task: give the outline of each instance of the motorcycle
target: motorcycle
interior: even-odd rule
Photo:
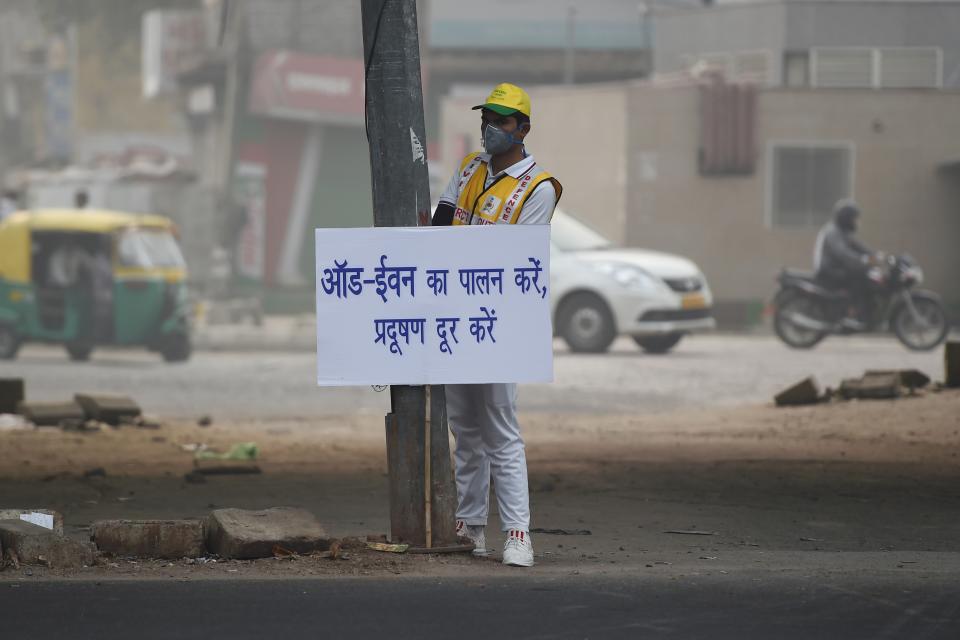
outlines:
[[[827,287],[811,273],[792,269],[783,269],[777,277],[779,289],[774,298],[774,329],[778,337],[789,346],[798,349],[811,349],[827,336],[891,330],[907,348],[917,351],[933,350],[947,338],[950,328],[940,297],[936,293],[916,288],[923,282],[923,270],[908,256],[878,254],[871,262],[868,275],[871,285],[871,294],[867,300],[856,300],[849,291]]]

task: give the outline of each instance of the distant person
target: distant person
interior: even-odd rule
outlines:
[[[110,236],[103,236],[89,263],[90,271],[90,283],[93,305],[92,321],[93,325],[92,333],[96,341],[103,342],[109,342],[113,335],[113,290],[114,282],[112,258],[112,244]]]
[[[1,222],[15,212],[20,209],[19,194],[15,191],[11,189],[7,189],[0,193],[0,222]]]
[[[83,249],[76,240],[68,239],[60,244],[51,252],[47,268],[47,285],[63,288],[73,288],[78,286],[83,278],[91,273],[91,255]]]
[[[75,209],[85,209],[89,202],[89,196],[86,190],[81,189],[76,192],[74,197]]]
[[[835,205],[832,220],[823,227],[817,237],[814,253],[814,267],[817,279],[831,289],[847,289],[862,315],[867,310],[865,306],[872,296],[872,284],[868,277],[868,271],[872,265],[875,252],[860,241],[856,236],[861,210],[854,200],[841,200]]]

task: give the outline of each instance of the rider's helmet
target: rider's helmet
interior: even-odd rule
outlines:
[[[834,208],[833,215],[835,224],[845,231],[851,232],[856,231],[858,219],[861,213],[860,208],[854,200],[850,199],[844,199],[837,202]]]

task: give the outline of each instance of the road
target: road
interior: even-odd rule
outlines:
[[[668,356],[650,356],[639,351],[630,340],[619,340],[608,355],[582,355],[569,353],[558,341],[555,352],[555,381],[551,384],[523,385],[520,394],[520,411],[555,411],[577,413],[645,413],[768,402],[777,389],[812,374],[824,385],[836,385],[844,377],[857,375],[869,368],[919,368],[936,379],[942,379],[942,352],[911,353],[891,338],[875,337],[831,339],[810,352],[792,351],[770,336],[715,335],[690,337]],[[59,400],[76,391],[124,393],[136,397],[146,411],[168,417],[187,417],[208,414],[221,418],[256,419],[298,417],[362,412],[385,413],[389,407],[389,396],[366,387],[319,388],[314,385],[314,353],[271,352],[198,352],[188,364],[166,365],[153,354],[136,351],[98,351],[89,363],[69,363],[60,347],[25,346],[16,362],[0,362],[0,377],[19,376],[26,378],[28,399]]]
[[[959,589],[946,583],[903,586],[895,581],[838,580],[767,576],[756,580],[706,579],[689,578],[675,581],[625,579],[568,579],[548,581],[523,579],[351,579],[333,580],[153,582],[145,581],[0,584],[0,606],[5,638],[39,640],[66,638],[107,640],[134,637],[140,640],[232,638],[478,638],[709,638],[713,640],[752,638],[842,638],[846,640],[898,638],[952,639],[960,637]]]

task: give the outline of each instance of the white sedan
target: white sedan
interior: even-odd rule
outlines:
[[[706,280],[696,264],[680,256],[648,250],[614,248],[608,240],[557,208],[551,223],[551,299],[555,335],[560,335],[574,352],[605,352],[618,335],[630,335],[646,353],[667,353],[687,334],[714,328],[715,322],[711,314],[712,296]]]

